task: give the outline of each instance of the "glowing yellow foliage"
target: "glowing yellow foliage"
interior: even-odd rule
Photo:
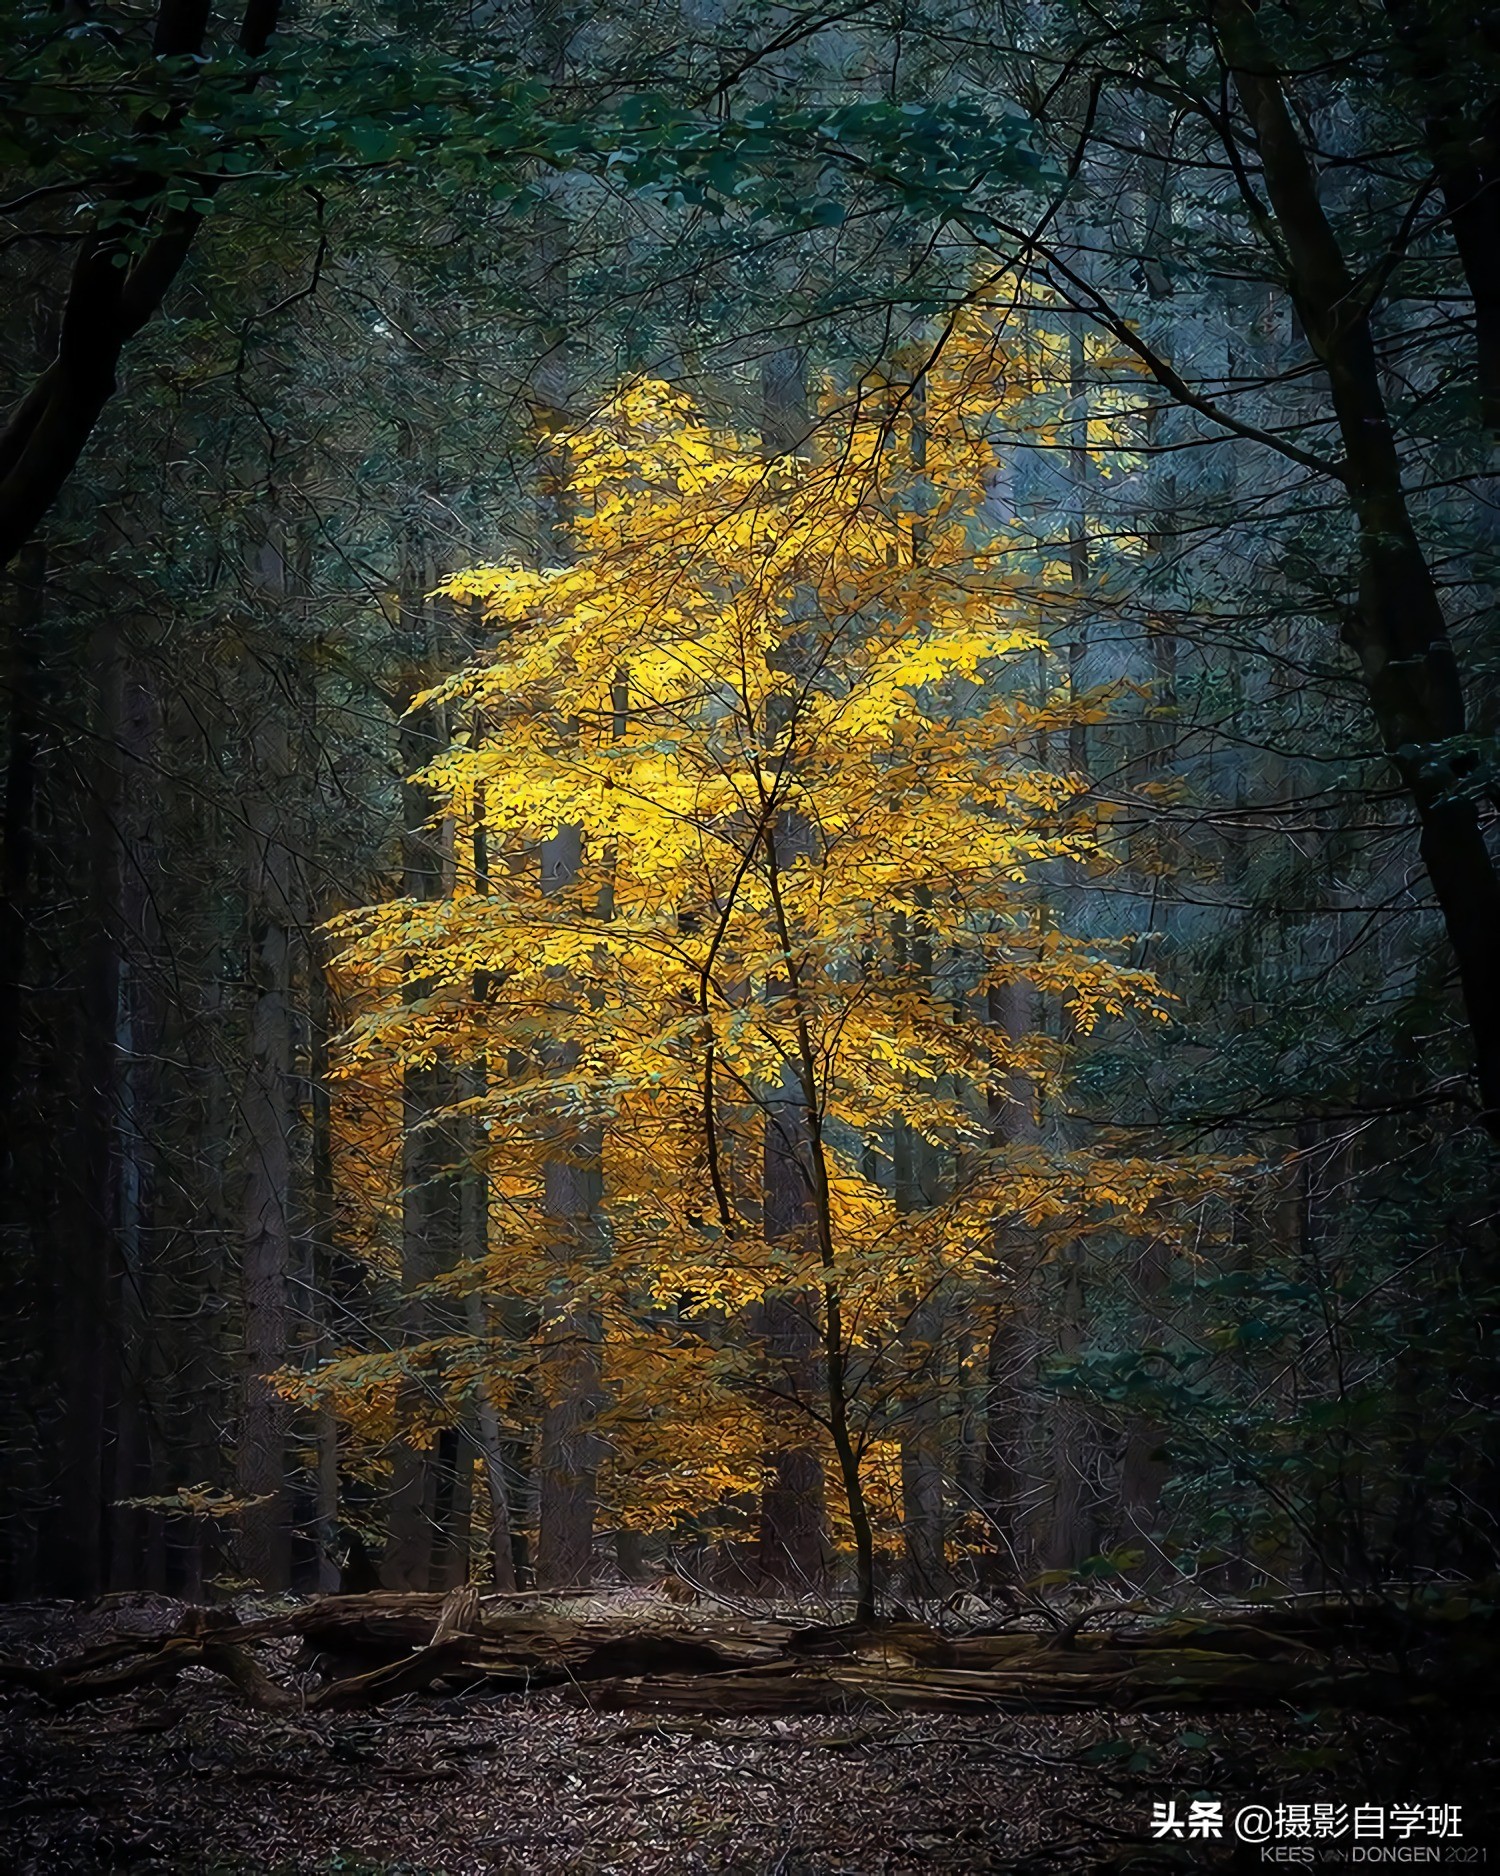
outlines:
[[[414,1062],[487,1066],[460,1108],[487,1143],[491,1199],[488,1255],[451,1273],[445,1287],[528,1300],[565,1288],[603,1321],[608,1491],[621,1515],[648,1526],[755,1487],[768,1434],[753,1390],[754,1340],[731,1326],[767,1292],[836,1294],[871,1378],[919,1292],[994,1284],[999,1226],[1043,1253],[1083,1230],[1168,1233],[1213,1167],[1062,1148],[1035,1128],[996,1128],[1007,1098],[1042,1109],[1061,1086],[1068,1051],[1042,1017],[1064,1011],[1071,1034],[1164,1014],[1159,988],[1114,945],[1059,932],[1047,917],[1047,880],[1112,864],[1080,780],[1040,760],[1038,730],[1068,722],[1067,705],[1037,705],[1034,659],[1045,643],[1035,576],[1011,553],[1010,522],[990,510],[991,414],[1057,369],[1000,340],[1004,309],[983,303],[927,372],[918,409],[911,386],[869,382],[830,405],[813,456],[767,462],[752,441],[709,423],[666,384],[634,384],[564,446],[577,510],[570,564],[538,570],[507,563],[460,573],[443,590],[483,615],[492,649],[419,701],[445,704],[455,738],[423,776],[453,825],[458,881],[447,898],[381,904],[337,921],[344,985],[359,1012],[345,1039],[342,1074],[362,1087],[393,1086]],[[827,1234],[767,1241],[761,1211],[767,1110],[790,1080],[808,1097],[826,1179]],[[542,1169],[587,1139],[601,1142],[604,1201],[589,1257],[560,1259]],[[899,1207],[891,1168],[895,1124],[943,1156],[942,1196],[921,1211]],[[344,1411],[381,1427],[394,1387],[374,1357],[324,1372]],[[1028,984],[1039,1026],[1014,1036],[990,1019],[991,994]],[[543,883],[539,849],[563,828],[576,831],[579,861],[565,880]],[[874,1408],[858,1423],[863,1449],[889,1455]],[[476,1378],[455,1352],[446,1372],[455,1395]],[[503,1404],[505,1378],[479,1378]]]

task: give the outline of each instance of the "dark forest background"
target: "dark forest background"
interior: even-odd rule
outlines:
[[[134,1590],[557,1583],[685,1566],[736,1586],[846,1581],[813,1456],[768,1452],[764,1487],[671,1510],[611,1498],[537,1389],[539,1298],[486,1296],[455,1320],[420,1287],[487,1244],[486,1163],[444,1151],[435,1087],[409,1078],[392,1134],[351,1118],[335,1072],[350,1008],[326,921],[354,907],[441,891],[427,791],[407,780],[447,733],[411,700],[486,643],[484,623],[434,590],[474,563],[545,560],[556,521],[556,435],[587,421],[621,383],[661,378],[774,449],[802,447],[827,387],[914,355],[992,278],[1021,282],[1055,337],[1050,378],[1009,414],[994,497],[1073,586],[1034,679],[1041,696],[1109,691],[1108,713],[1054,733],[1049,761],[1081,776],[1111,817],[1112,871],[1047,880],[1059,924],[1131,943],[1173,999],[1167,1024],[1067,1034],[1069,1089],[1035,1124],[1080,1146],[1106,1132],[1148,1159],[1211,1151],[1236,1170],[1159,1238],[1053,1233],[920,1328],[939,1351],[901,1424],[896,1503],[878,1537],[883,1594],[1094,1580],[1135,1591],[1348,1588],[1494,1573],[1500,890],[1495,869],[1495,446],[1500,434],[1500,35],[1461,0],[906,3],[389,6],[66,5],[4,8],[0,498],[4,696],[0,949],[0,1447],[0,1592],[14,1599]],[[499,1351],[506,1403],[412,1354],[444,1332]],[[314,1377],[357,1356],[406,1387],[385,1422]],[[895,1122],[881,1158],[898,1206],[921,1189]],[[1088,428],[1129,411],[1130,448],[1103,474]]]

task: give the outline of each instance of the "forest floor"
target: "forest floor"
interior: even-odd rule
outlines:
[[[846,1714],[662,1715],[599,1710],[587,1685],[534,1693],[412,1694],[370,1711],[285,1714],[256,1711],[208,1667],[187,1667],[169,1687],[147,1686],[58,1710],[29,1689],[8,1690],[0,1709],[0,1870],[14,1876],[90,1876],[109,1870],[180,1876],[639,1876],[733,1871],[738,1876],[902,1876],[917,1872],[1155,1871],[1263,1866],[1262,1848],[1152,1842],[1152,1803],[1211,1792],[1231,1818],[1240,1802],[1388,1803],[1420,1794],[1390,1782],[1412,1746],[1401,1724],[1349,1712],[933,1714],[884,1711],[866,1701]],[[170,1633],[183,1606],[140,1597],[106,1612],[40,1604],[2,1612],[0,1653],[43,1665],[121,1632]],[[1455,1794],[1442,1762],[1458,1753],[1473,1774],[1473,1750],[1427,1716],[1421,1784]],[[1483,1842],[1471,1803],[1467,1843]],[[285,1642],[284,1668],[294,1671],[295,1644]]]

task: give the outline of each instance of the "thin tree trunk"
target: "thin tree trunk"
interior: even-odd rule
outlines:
[[[501,1425],[488,1384],[489,1356],[493,1343],[489,1304],[476,1287],[465,1298],[467,1326],[476,1350],[476,1374],[468,1430],[480,1460],[488,1510],[488,1546],[491,1587],[500,1593],[517,1589],[514,1521]],[[471,1122],[469,1157],[461,1197],[461,1257],[475,1271],[482,1268],[489,1252],[490,1196],[487,1133],[482,1120]],[[491,892],[491,860],[483,785],[475,788],[472,840],[473,885],[477,895]],[[469,1099],[482,1102],[488,1088],[490,1065],[488,1056],[482,1053],[469,1072]],[[487,973],[475,972],[472,988],[475,1005],[483,1008],[491,989]],[[471,730],[475,749],[482,747],[485,734],[483,719],[477,716]]]
[[[900,1337],[906,1371],[906,1397],[900,1429],[904,1548],[908,1591],[920,1597],[941,1598],[951,1588],[946,1563],[945,1477],[943,1455],[945,1363],[942,1357],[943,1312],[941,1291],[927,1287],[907,1299]],[[938,1197],[939,1171],[935,1149],[900,1114],[893,1119],[894,1199],[896,1213],[913,1217],[931,1206]],[[929,917],[923,909],[908,932],[905,915],[896,916],[894,938],[896,969],[912,973],[921,995],[931,1003],[935,970]],[[920,907],[930,908],[930,892],[919,885],[915,892]]]
[[[944,1428],[945,1365],[940,1354],[943,1325],[942,1298],[935,1288],[927,1287],[906,1299],[900,1337],[905,1370],[905,1399],[900,1424],[903,1541],[908,1592],[935,1599],[947,1593]],[[913,1215],[930,1207],[937,1197],[938,1169],[934,1149],[900,1114],[892,1118],[894,1201],[898,1214]],[[923,911],[908,932],[905,914],[897,916],[893,933],[894,964],[898,972],[911,971],[921,996],[931,1004],[935,969],[929,919]],[[919,488],[928,468],[926,340],[914,350],[918,366],[906,397],[910,427],[910,466]],[[920,506],[910,521],[910,562],[917,569],[927,558],[929,534],[925,512]],[[930,909],[930,891],[919,882],[914,891],[919,904]]]
[[[309,1223],[304,1260],[308,1280],[309,1307],[316,1317],[309,1352],[314,1363],[331,1351],[333,1322],[340,1286],[337,1211],[333,1139],[333,1107],[329,1055],[331,1020],[328,980],[314,942],[306,947],[309,1047],[308,1084],[308,1123]],[[316,1586],[325,1593],[336,1591],[339,1583],[338,1528],[340,1498],[338,1421],[331,1407],[317,1408],[312,1425],[315,1465],[312,1535]]]
[[[1069,397],[1074,435],[1071,466],[1072,502],[1069,549],[1070,582],[1072,590],[1072,636],[1068,649],[1068,675],[1070,699],[1075,705],[1083,689],[1088,640],[1088,623],[1085,608],[1090,569],[1090,532],[1089,491],[1092,478],[1092,461],[1089,451],[1090,400],[1085,365],[1084,335],[1081,320],[1074,320],[1069,327]],[[1088,726],[1076,718],[1068,726],[1068,763],[1075,776],[1085,777],[1088,766]]]
[[[928,1297],[910,1303],[902,1327],[902,1343],[912,1397],[904,1412],[901,1427],[902,1528],[908,1591],[923,1598],[942,1598],[952,1587],[946,1552],[947,1522],[944,1456],[944,1394],[948,1364],[942,1359],[943,1311],[939,1298]]]
[[[1128,1426],[1121,1463],[1120,1508],[1123,1541],[1132,1546],[1145,1545],[1143,1564],[1134,1574],[1147,1579],[1156,1574],[1161,1556],[1154,1540],[1161,1515],[1161,1495],[1170,1473],[1162,1454],[1166,1431],[1155,1418],[1136,1414]],[[1171,1278],[1171,1247],[1163,1236],[1151,1238],[1137,1265],[1136,1296],[1140,1311],[1134,1333],[1150,1344],[1162,1341],[1165,1328],[1160,1315],[1162,1300]]]
[[[986,1355],[986,1400],[983,1469],[983,1511],[992,1530],[996,1577],[1003,1583],[1026,1574],[1030,1564],[1029,1521],[1030,1432],[1027,1405],[1035,1369],[1035,1305],[1028,1245],[1011,1218],[999,1217],[994,1232],[994,1295]],[[1028,1077],[1001,1073],[995,1076],[988,1093],[990,1138],[996,1149],[1031,1146],[1038,1137],[1035,1091]],[[1003,1051],[1021,1041],[1031,1030],[1033,994],[1024,980],[991,987],[987,994],[986,1019]]]
[[[591,1580],[600,1451],[593,1424],[602,1399],[602,1320],[590,1290],[591,1276],[601,1265],[602,1130],[588,1123],[560,1133],[560,1150],[544,1161],[543,1202],[558,1272],[554,1294],[543,1301],[538,1332],[538,1386],[541,1398],[538,1456],[537,1582],[545,1588],[579,1584]],[[554,565],[571,552],[566,526],[571,507],[566,451],[555,447],[544,454],[539,509],[544,555]],[[551,898],[577,898],[583,861],[582,829],[566,825],[543,844],[540,859],[542,891]],[[538,373],[554,433],[561,423],[566,356],[560,339],[546,370]],[[554,1065],[565,1072],[577,1064],[578,1048],[570,1043],[551,1052]]]
[[[397,448],[405,473],[397,587],[399,637],[404,667],[398,690],[398,752],[402,776],[402,870],[404,895],[416,900],[437,899],[451,888],[455,875],[451,820],[432,827],[435,802],[431,788],[413,778],[447,745],[446,712],[431,702],[414,711],[406,707],[456,656],[456,635],[444,630],[445,615],[430,596],[439,576],[430,551],[435,473],[413,419],[404,414],[398,422]],[[418,1293],[423,1285],[452,1265],[460,1245],[464,1148],[459,1125],[436,1119],[455,1099],[459,1088],[453,1068],[443,1061],[405,1070],[402,1087],[403,1129],[400,1341],[414,1347],[445,1327],[444,1310]],[[388,1543],[380,1565],[382,1581],[391,1589],[427,1589],[432,1575],[435,1512],[438,1495],[431,1431],[433,1383],[414,1373],[403,1386],[398,1405],[388,1510]],[[399,373],[395,389],[409,401],[413,386]],[[415,1000],[426,992],[419,981],[407,993]]]

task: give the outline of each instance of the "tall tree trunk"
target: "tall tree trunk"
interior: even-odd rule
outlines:
[[[28,549],[15,569],[6,606],[9,627],[6,651],[8,710],[5,790],[0,852],[0,1157],[0,1177],[9,1180],[16,1146],[21,1060],[22,1000],[26,969],[27,909],[35,844],[35,813],[40,729],[38,688],[39,642],[47,569],[46,549],[39,542]]]
[[[284,663],[251,654],[246,706],[251,728],[252,773],[246,798],[248,975],[251,994],[249,1055],[242,1105],[245,1139],[242,1271],[244,1342],[240,1431],[235,1453],[238,1489],[249,1502],[240,1519],[239,1558],[241,1570],[269,1591],[287,1587],[290,1568],[290,1510],[287,1485],[289,1411],[269,1378],[288,1358],[287,1288],[293,1262],[293,1142],[298,1098],[293,1084],[293,936],[303,922],[296,901],[296,870],[288,836],[291,773],[290,680]],[[277,537],[262,548],[259,583],[265,598],[284,601],[289,596],[285,544]]]
[[[560,1130],[560,1151],[544,1163],[543,1201],[558,1267],[555,1294],[543,1300],[538,1330],[540,1418],[537,1470],[538,1509],[536,1579],[542,1587],[581,1583],[591,1579],[599,1449],[593,1423],[602,1398],[602,1321],[589,1287],[601,1260],[602,1136],[597,1125]],[[542,310],[539,354],[532,372],[532,394],[538,422],[537,558],[544,565],[563,565],[571,558],[572,468],[560,438],[567,428],[571,383],[572,329],[571,234],[564,200],[555,182],[547,188],[537,214],[537,303]],[[534,57],[539,70],[554,84],[566,83],[575,17],[559,0],[534,0]],[[559,898],[577,895],[583,855],[581,829],[568,825],[542,845],[541,870],[543,892]],[[553,1061],[564,1071],[576,1062],[576,1050],[554,1051]]]
[[[109,1417],[118,1383],[118,1250],[115,1242],[118,1085],[117,1029],[120,988],[119,888],[120,737],[124,671],[122,651],[113,622],[95,634],[96,710],[85,770],[79,776],[88,871],[86,926],[81,955],[78,1009],[80,1029],[74,1123],[65,1151],[57,1248],[63,1260],[54,1275],[60,1412],[52,1507],[43,1534],[43,1575],[52,1593],[82,1598],[103,1589],[107,1570],[105,1502],[113,1478],[107,1450]]]
[[[900,1426],[903,1541],[908,1592],[933,1599],[947,1593],[944,1445],[945,1364],[942,1358],[943,1300],[939,1287],[926,1285],[905,1300],[900,1336],[906,1384]],[[898,1214],[915,1215],[935,1203],[939,1181],[938,1157],[931,1144],[899,1114],[892,1119],[894,1204]],[[933,993],[934,963],[930,921],[925,908],[909,928],[905,914],[898,914],[893,929],[894,968],[911,975],[921,997],[930,1005]],[[913,361],[913,377],[904,397],[909,415],[910,467],[919,491],[928,469],[927,366],[930,349],[925,337],[904,351]],[[930,529],[921,500],[910,521],[910,565],[917,570],[927,558]],[[930,890],[918,882],[913,889],[920,906],[930,908]]]
[[[1500,878],[1487,845],[1476,802],[1454,786],[1474,760],[1443,749],[1466,730],[1464,695],[1438,593],[1410,516],[1398,452],[1383,393],[1368,296],[1351,275],[1319,196],[1317,181],[1253,9],[1245,0],[1216,0],[1214,14],[1237,95],[1254,131],[1261,173],[1285,256],[1289,287],[1302,328],[1326,372],[1345,457],[1343,476],[1359,531],[1359,592],[1342,634],[1356,655],[1381,739],[1417,810],[1421,856],[1443,915],[1458,972],[1474,1052],[1483,1126],[1500,1139]]]
[[[1098,1441],[1095,1423],[1079,1399],[1065,1396],[1052,1400],[1047,1418],[1051,1502],[1039,1531],[1038,1551],[1047,1567],[1063,1570],[1075,1569],[1093,1547],[1093,1465]],[[1068,329],[1068,405],[1072,433],[1069,464],[1069,574],[1072,626],[1067,669],[1069,704],[1076,711],[1084,688],[1088,633],[1087,610],[1091,564],[1091,491],[1093,467],[1089,451],[1090,399],[1082,321],[1074,318]],[[1085,1246],[1074,1241],[1062,1255],[1057,1313],[1057,1352],[1065,1358],[1075,1357],[1082,1345],[1086,1299],[1084,1279]],[[1067,765],[1081,781],[1087,778],[1088,747],[1087,726],[1076,718],[1068,724]],[[1066,1035],[1069,1025],[1065,1013],[1060,1020]]]
[[[489,1358],[493,1343],[490,1306],[480,1290],[471,1288],[465,1300],[468,1330],[476,1349],[476,1373],[468,1429],[480,1461],[488,1513],[488,1546],[491,1587],[500,1593],[516,1590],[515,1523],[500,1419],[489,1388]],[[487,1137],[483,1121],[473,1121],[468,1142],[469,1158],[462,1189],[461,1257],[471,1269],[482,1269],[488,1254],[491,1197]],[[475,788],[472,840],[473,883],[476,894],[485,895],[491,891],[491,863],[484,788]],[[481,1054],[468,1075],[470,1099],[482,1102],[489,1086],[490,1063],[487,1054]],[[482,1008],[491,992],[488,974],[476,971],[472,986],[475,1004]],[[477,716],[471,732],[477,750],[486,736],[483,720]]]
[[[35,1234],[36,1217],[53,1209],[36,1205],[39,1157],[33,1149],[43,1126],[26,1052],[26,988],[30,958],[28,940],[37,852],[37,814],[41,765],[41,643],[47,567],[45,547],[34,542],[20,558],[3,594],[7,712],[3,817],[0,821],[0,1232],[3,1236],[4,1289],[0,1297],[0,1396],[3,1400],[4,1505],[0,1523],[0,1596],[31,1597],[37,1590],[38,1511],[44,1494],[34,1398],[36,1350],[23,1325],[34,1325],[41,1300],[36,1287],[42,1265]]]
[[[602,1399],[602,1318],[589,1289],[601,1262],[602,1130],[594,1123],[559,1127],[559,1151],[547,1158],[543,1171],[543,1204],[557,1268],[553,1294],[543,1299],[538,1330],[540,1418],[538,1457],[537,1582],[547,1588],[590,1581],[600,1451],[593,1424]],[[571,553],[569,467],[565,449],[555,444],[542,450],[538,531],[546,563],[561,564]],[[540,859],[543,894],[561,900],[578,899],[583,861],[582,829],[569,825],[543,843]],[[559,337],[534,377],[545,434],[555,437],[563,424],[567,388],[564,320],[559,316]],[[560,220],[553,236],[552,293],[561,293],[565,266],[564,232]],[[551,1060],[562,1072],[577,1065],[578,1047],[570,1043],[552,1051]]]
[[[451,1132],[433,1119],[451,1096],[451,1075],[444,1066],[406,1068],[402,1091],[403,1111],[400,1340],[409,1347],[422,1343],[432,1331],[431,1308],[418,1290],[449,1262],[457,1245],[458,1186]],[[388,1508],[388,1542],[380,1567],[386,1588],[427,1590],[431,1582],[435,1488],[428,1383],[416,1375],[402,1385]],[[428,824],[434,806],[430,790],[409,778],[436,755],[446,739],[445,724],[435,705],[402,714],[398,739],[403,785],[403,887],[408,898],[434,898],[443,891],[445,868],[441,836]],[[402,685],[404,703],[434,676],[439,664],[429,591],[434,581],[417,535],[419,492],[412,487],[400,585],[402,636],[409,667]]]
[[[1161,1522],[1161,1494],[1170,1474],[1162,1453],[1166,1430],[1152,1414],[1133,1414],[1127,1425],[1120,1469],[1119,1496],[1119,1540],[1143,1554],[1132,1575],[1141,1582],[1159,1576],[1165,1560],[1155,1539]],[[1170,767],[1176,735],[1178,641],[1167,624],[1154,618],[1147,625],[1147,647],[1152,673],[1152,699],[1144,720],[1140,774],[1146,783],[1158,780]],[[1161,1346],[1168,1332],[1161,1310],[1171,1281],[1172,1248],[1165,1236],[1153,1236],[1137,1261],[1134,1289],[1137,1312],[1132,1335],[1147,1345]],[[1177,552],[1177,481],[1171,453],[1153,454],[1147,468],[1150,515],[1147,550],[1152,563],[1168,561]],[[1164,443],[1166,406],[1154,406],[1148,418],[1148,445],[1159,450]],[[1169,211],[1168,183],[1163,179],[1152,222]],[[1153,298],[1167,298],[1172,285],[1168,279],[1153,289]],[[1155,840],[1151,860],[1159,868],[1166,860]],[[1172,568],[1148,566],[1148,576],[1158,570],[1170,581]]]
[[[338,1213],[334,1160],[334,1116],[329,1054],[332,1025],[328,979],[315,942],[306,946],[308,1013],[308,1227],[303,1259],[311,1311],[316,1313],[307,1353],[314,1363],[332,1351],[336,1318],[345,1277],[337,1241]],[[338,1525],[340,1498],[338,1421],[331,1408],[324,1406],[315,1411],[312,1428],[315,1454],[314,1501],[312,1528],[315,1582],[319,1591],[334,1592],[339,1586]],[[310,858],[315,866],[320,858],[315,834],[310,841]]]
[[[1073,435],[1070,479],[1072,486],[1069,551],[1070,584],[1072,591],[1072,635],[1068,649],[1068,676],[1070,699],[1075,705],[1084,687],[1088,640],[1087,599],[1090,570],[1090,525],[1089,496],[1093,467],[1089,449],[1090,404],[1082,320],[1076,318],[1069,325],[1069,397]],[[1068,764],[1073,773],[1082,779],[1088,770],[1088,726],[1076,718],[1068,726]]]
[[[114,1455],[109,1540],[110,1588],[163,1590],[165,1562],[161,1516],[122,1502],[160,1489],[154,1448],[155,1395],[163,1365],[157,1352],[161,1328],[154,1269],[158,1095],[164,1051],[164,1012],[161,986],[162,936],[158,921],[159,896],[165,884],[161,866],[160,705],[148,667],[133,657],[126,668],[119,751],[122,770],[119,833],[123,859],[120,887],[120,975],[116,1024],[117,1073],[120,1098],[117,1122],[116,1241],[118,1251],[120,1382],[114,1420]]]

